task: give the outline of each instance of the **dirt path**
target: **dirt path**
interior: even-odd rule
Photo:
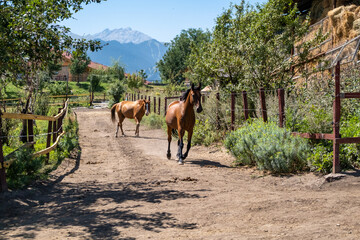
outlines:
[[[109,111],[102,109],[98,110],[78,109],[77,113],[80,127],[81,156],[77,159],[66,159],[53,174],[50,180],[36,185],[26,190],[0,194],[0,239],[23,239],[27,238],[44,239],[328,239],[360,239],[360,178],[358,172],[348,173],[340,181],[326,182],[323,177],[312,174],[306,174],[282,177],[265,175],[253,169],[241,168],[231,168],[232,157],[222,150],[217,148],[193,147],[184,166],[179,166],[175,160],[176,144],[172,146],[173,159],[166,160],[167,139],[163,130],[145,130],[144,126],[140,126],[140,138],[133,137],[135,126],[131,121],[125,121],[125,131],[127,137],[114,138],[115,127],[110,121]]]

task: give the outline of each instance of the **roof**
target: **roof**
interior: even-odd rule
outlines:
[[[108,69],[108,66],[95,62],[91,61],[89,65],[88,66],[89,68],[98,70],[100,69],[104,70]],[[62,55],[64,59],[64,61],[69,63],[71,61],[72,55],[68,52],[64,52]],[[68,64],[63,64],[66,65]]]

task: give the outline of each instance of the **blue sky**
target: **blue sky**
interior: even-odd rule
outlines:
[[[223,10],[229,8],[231,2],[239,4],[240,0],[108,0],[99,4],[91,4],[84,6],[83,10],[73,15],[74,19],[65,20],[62,24],[71,28],[72,32],[80,35],[97,33],[107,28],[112,29],[129,27],[135,30],[142,32],[159,41],[164,42],[169,42],[184,29],[193,28],[199,28],[211,30],[215,23],[215,19],[223,12]],[[265,0],[247,0],[251,4],[267,2]]]

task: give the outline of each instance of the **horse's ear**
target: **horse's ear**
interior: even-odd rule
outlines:
[[[191,86],[191,90],[194,90],[194,83],[192,83]]]

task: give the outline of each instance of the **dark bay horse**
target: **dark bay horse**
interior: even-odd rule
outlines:
[[[186,159],[191,146],[191,140],[193,132],[193,128],[195,124],[195,118],[194,105],[198,114],[202,111],[201,100],[201,84],[196,89],[193,84],[192,84],[190,89],[187,90],[181,97],[180,101],[176,101],[171,103],[168,108],[166,115],[166,119],[168,136],[168,143],[167,158],[170,159],[171,157],[170,145],[172,137],[172,130],[175,129],[178,131],[179,138],[178,143],[178,151],[177,155],[179,164],[183,164],[184,159]],[[184,146],[183,139],[186,130],[188,133],[188,139],[186,154],[182,154],[183,146]]]
[[[119,120],[116,131],[115,137],[117,137],[118,131],[120,126],[120,128],[123,136],[125,136],[122,126],[122,122],[123,122],[125,118],[135,119],[136,123],[136,127],[135,134],[137,136],[139,136],[139,130],[140,122],[145,113],[147,117],[148,113],[149,115],[149,108],[150,101],[141,99],[140,100],[134,101],[123,101],[119,103],[114,104],[111,109],[111,119],[114,123],[115,121],[115,113],[116,111],[119,119]]]

